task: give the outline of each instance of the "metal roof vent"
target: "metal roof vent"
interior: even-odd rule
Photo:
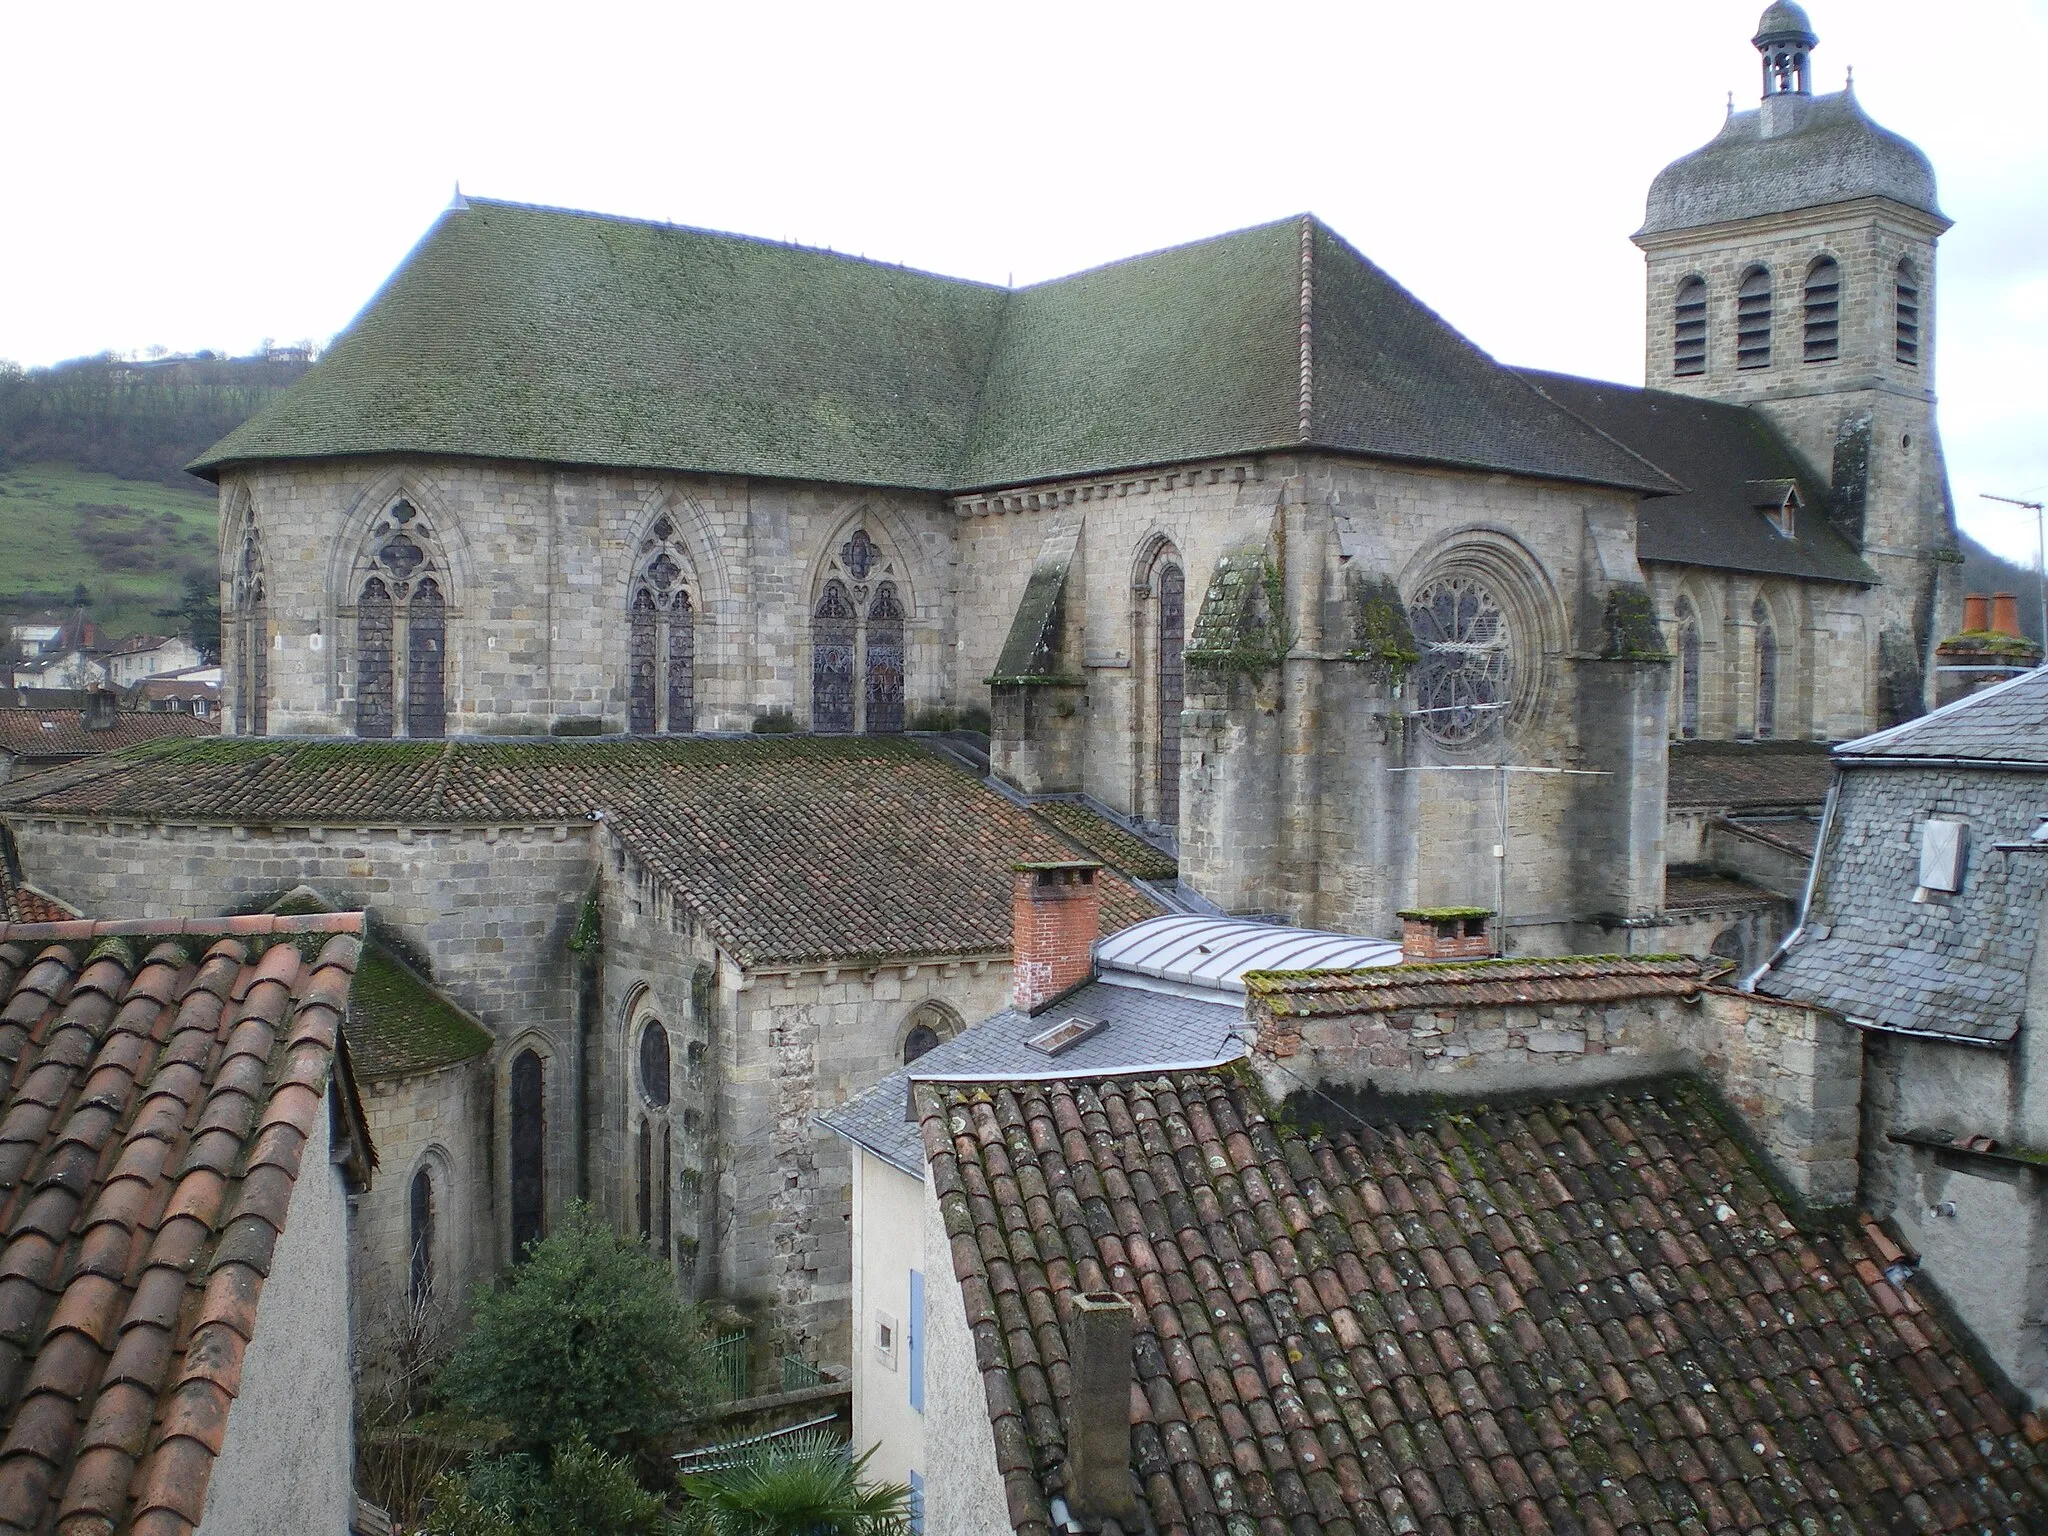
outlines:
[[[1106,1019],[1071,1016],[1027,1039],[1024,1043],[1029,1047],[1049,1056],[1058,1056],[1099,1032],[1106,1026]]]

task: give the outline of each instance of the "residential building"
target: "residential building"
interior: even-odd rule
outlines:
[[[216,723],[184,712],[143,712],[121,709],[119,699],[110,689],[94,688],[82,692],[82,707],[0,707],[0,782],[148,742],[216,734]]]
[[[200,668],[205,660],[196,645],[187,637],[138,635],[121,642],[105,653],[103,660],[108,670],[108,681],[117,689],[125,688],[145,678]]]

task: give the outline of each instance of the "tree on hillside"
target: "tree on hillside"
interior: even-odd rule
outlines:
[[[872,1450],[856,1460],[848,1457],[845,1447],[821,1431],[813,1431],[761,1445],[737,1464],[682,1479],[685,1501],[676,1523],[684,1536],[904,1536],[910,1529],[912,1491],[904,1484],[868,1484],[862,1478]]]
[[[157,617],[175,620],[200,652],[207,665],[219,665],[221,655],[221,618],[217,582],[204,571],[189,571],[184,574],[179,601],[171,608],[155,610]]]

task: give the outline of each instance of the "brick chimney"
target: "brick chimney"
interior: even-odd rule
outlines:
[[[1013,904],[1013,1007],[1032,1015],[1092,976],[1092,947],[1100,933],[1098,863],[1079,861],[1014,865]]]
[[[1072,1391],[1067,1429],[1066,1500],[1072,1513],[1093,1522],[1109,1518],[1127,1522],[1138,1514],[1132,1488],[1130,1427],[1133,1378],[1133,1313],[1130,1301],[1115,1292],[1077,1294],[1072,1303],[1069,1333]]]
[[[2018,617],[2017,596],[2009,591],[1992,594],[1991,605],[1990,630],[1994,633],[2018,638],[2021,633]]]
[[[1403,919],[1403,963],[1423,963],[1489,958],[1494,952],[1490,929],[1491,910],[1473,907],[1405,910],[1397,914]]]
[[[94,688],[87,691],[85,696],[82,723],[87,731],[106,731],[115,728],[118,722],[118,696],[109,688]]]
[[[1970,593],[1965,596],[1964,619],[1962,627],[1963,633],[1984,633],[1990,630],[1989,599],[1985,593]]]

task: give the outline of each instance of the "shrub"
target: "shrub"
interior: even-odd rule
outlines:
[[[683,1536],[905,1536],[910,1529],[911,1491],[905,1484],[868,1484],[861,1478],[872,1452],[850,1460],[845,1447],[818,1430],[761,1445],[735,1465],[683,1478],[685,1500],[676,1523]]]
[[[625,1457],[607,1455],[579,1436],[561,1445],[547,1462],[525,1454],[476,1459],[463,1474],[446,1476],[436,1484],[434,1507],[425,1526],[427,1536],[644,1536],[665,1529],[662,1498],[640,1488]]]

